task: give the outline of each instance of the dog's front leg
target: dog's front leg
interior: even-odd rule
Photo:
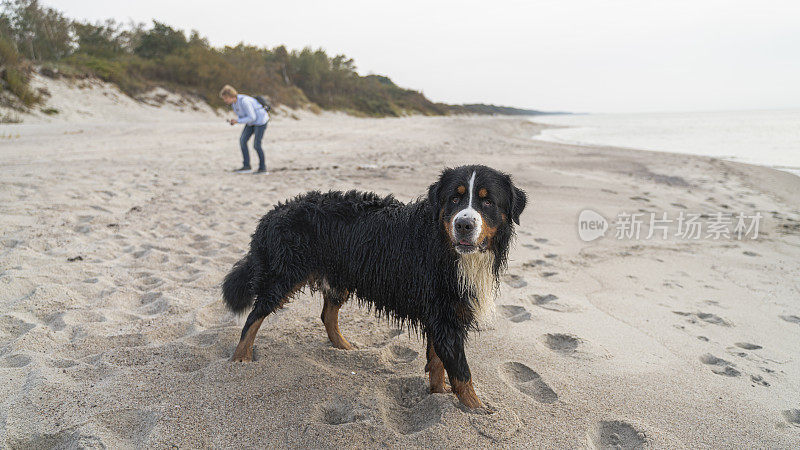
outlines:
[[[435,352],[430,334],[428,332],[427,343],[427,352],[426,350],[427,363],[424,370],[429,373],[430,389],[430,393],[444,393],[450,390],[445,386],[445,369],[441,360]]]
[[[452,389],[462,404],[469,408],[481,408],[484,406],[475,393],[468,364],[464,350],[464,336],[456,333],[448,333],[448,332],[433,333],[433,345],[436,353],[441,360],[448,375]]]

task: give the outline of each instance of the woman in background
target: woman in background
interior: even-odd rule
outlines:
[[[258,170],[252,173],[261,174],[267,174],[264,155],[262,148],[262,140],[267,127],[269,116],[266,108],[262,105],[254,98],[246,95],[240,94],[230,85],[225,85],[220,92],[220,96],[226,104],[230,105],[238,117],[229,121],[232,126],[239,122],[245,125],[240,138],[240,143],[243,159],[243,166],[239,169],[235,170],[236,173],[247,173],[251,171],[248,146],[247,143],[251,136],[255,133],[254,144],[254,148],[258,155],[259,159],[259,165]]]

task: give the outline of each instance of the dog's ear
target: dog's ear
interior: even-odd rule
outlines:
[[[433,221],[439,221],[440,200],[441,180],[440,180],[435,183],[431,185],[428,190],[428,201],[432,208],[433,212]]]
[[[526,193],[512,184],[511,185],[511,198],[509,211],[511,217],[514,222],[518,225],[520,224],[520,216],[525,207],[527,203],[527,197]]]

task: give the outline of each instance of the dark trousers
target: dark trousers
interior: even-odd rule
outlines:
[[[254,142],[253,146],[259,157],[259,169],[265,169],[265,161],[262,146],[262,140],[266,130],[267,124],[261,126],[245,125],[240,138],[240,143],[243,159],[243,167],[250,167],[250,161],[247,143],[251,136],[255,134]]]

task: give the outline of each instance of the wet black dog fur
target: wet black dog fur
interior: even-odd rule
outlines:
[[[445,169],[437,181],[429,187],[427,195],[407,204],[396,200],[392,195],[380,196],[371,192],[308,192],[278,205],[262,217],[254,234],[247,255],[235,264],[223,283],[223,299],[231,310],[240,313],[252,307],[243,329],[238,353],[252,355],[252,341],[263,318],[282,306],[299,290],[307,286],[313,291],[322,291],[325,302],[322,318],[327,330],[326,313],[335,309],[334,323],[338,318],[338,307],[351,297],[378,313],[419,332],[426,337],[432,390],[441,392],[443,381],[435,380],[431,366],[440,360],[459,399],[469,407],[482,406],[472,390],[471,376],[464,349],[468,332],[476,327],[479,290],[460,272],[459,259],[492,252],[488,268],[495,290],[499,284],[499,277],[506,264],[514,229],[527,202],[527,195],[514,185],[509,175],[481,165]],[[473,239],[460,237],[465,232],[455,219],[466,207],[471,211],[473,223],[481,221],[480,234]]]

